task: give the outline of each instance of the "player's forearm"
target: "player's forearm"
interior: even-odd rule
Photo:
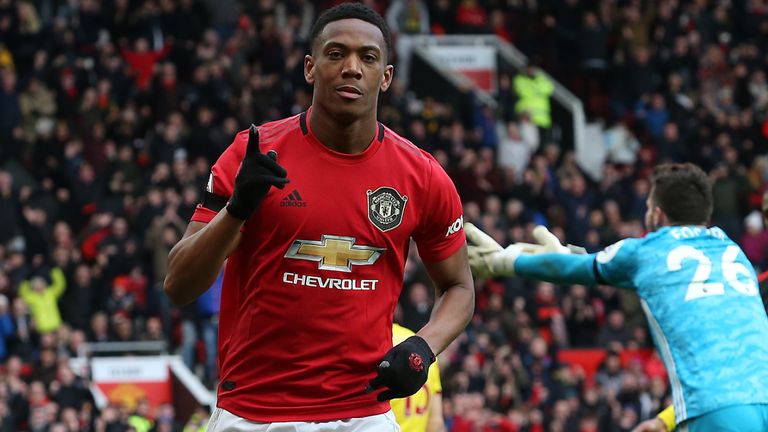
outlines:
[[[435,355],[441,352],[462,332],[473,315],[474,309],[474,284],[468,262],[467,248],[463,246],[449,258],[436,262],[425,261],[425,266],[436,288],[436,300],[430,320],[417,334],[427,342]]]
[[[463,331],[473,315],[474,307],[474,287],[471,282],[467,284],[455,285],[448,289],[437,299],[429,322],[417,334],[426,340],[435,355],[439,354]]]
[[[230,216],[226,210],[221,210],[213,220],[198,231],[191,235],[185,237],[174,246],[169,255],[168,262],[168,271],[164,284],[164,290],[174,304],[183,305],[192,302],[212,285],[225,260],[238,245],[241,237],[240,231],[243,221]]]
[[[515,274],[521,277],[546,281],[558,284],[580,284],[589,285],[597,283],[596,276],[593,269],[595,254],[586,255],[550,253],[537,255],[520,255],[515,261]]]

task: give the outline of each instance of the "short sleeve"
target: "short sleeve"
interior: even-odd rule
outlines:
[[[641,241],[640,239],[630,238],[616,242],[597,254],[595,258],[595,270],[597,278],[600,283],[627,289],[635,289],[634,283],[638,261],[638,257]]]
[[[420,257],[425,261],[432,262],[441,261],[450,257],[465,244],[465,237],[463,227],[463,211],[461,201],[453,183],[446,173],[434,159],[429,156],[429,160],[431,172],[428,183],[424,189],[425,193],[422,199],[425,203],[420,207],[419,218],[420,216],[419,226],[413,237],[417,244]]]
[[[197,206],[190,220],[206,223],[210,222],[220,210],[206,204],[210,201],[226,203],[231,196],[234,189],[234,180],[243,158],[248,138],[248,131],[246,130],[238,133],[231,144],[221,155],[212,168],[206,187],[204,202]]]

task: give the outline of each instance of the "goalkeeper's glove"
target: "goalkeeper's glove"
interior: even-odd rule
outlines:
[[[288,182],[286,170],[276,162],[277,155],[273,150],[265,154],[261,153],[259,146],[259,133],[257,127],[252,124],[249,130],[249,137],[244,157],[239,170],[236,176],[233,194],[226,208],[229,214],[238,219],[247,220],[254,212],[263,200],[272,186],[283,189]]]
[[[514,275],[514,263],[521,254],[532,255],[546,253],[562,253],[566,254],[577,253],[586,253],[584,248],[571,245],[563,246],[555,235],[542,226],[537,226],[532,233],[538,244],[522,243],[513,243],[504,249],[489,236],[471,223],[465,223],[465,231],[468,242],[468,249],[469,261],[473,275],[484,278]]]
[[[471,223],[465,223],[464,229],[467,237],[469,262],[473,275],[484,278],[500,276],[509,276],[514,275],[514,262],[519,255],[523,253],[524,249],[538,245],[522,244],[513,244],[503,249],[499,244],[484,232]]]
[[[430,365],[435,361],[435,355],[425,340],[418,335],[414,335],[389,350],[379,365],[377,376],[371,380],[365,389],[366,393],[370,393],[383,386],[388,388],[377,395],[377,400],[382,401],[410,396],[418,391],[426,382]]]
[[[538,244],[530,246],[539,246],[539,249],[530,249],[525,252],[529,254],[552,253],[579,254],[586,254],[587,252],[584,247],[572,245],[573,244],[562,245],[557,237],[544,226],[539,225],[534,228],[532,233],[537,243]]]

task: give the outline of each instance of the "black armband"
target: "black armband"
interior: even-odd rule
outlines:
[[[202,206],[213,211],[218,212],[226,206],[229,198],[206,191],[203,198]]]

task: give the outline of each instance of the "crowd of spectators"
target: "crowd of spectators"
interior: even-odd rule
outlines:
[[[305,111],[312,99],[301,73],[309,29],[319,11],[334,2],[302,0],[67,0],[0,0],[0,361],[0,430],[65,431],[198,430],[205,417],[197,414],[188,425],[179,424],[170,405],[151,412],[141,403],[132,412],[119,402],[99,411],[87,391],[88,377],[75,376],[66,361],[81,352],[85,341],[166,341],[210,388],[214,388],[217,306],[221,283],[190,307],[172,308],[161,292],[168,251],[181,236],[206,184],[210,167],[239,129]],[[382,98],[380,120],[433,154],[452,177],[465,204],[465,219],[483,227],[501,243],[528,240],[535,224],[546,224],[564,240],[596,251],[623,237],[644,235],[642,221],[651,168],[660,161],[694,161],[711,173],[715,196],[714,222],[741,244],[758,270],[768,265],[768,238],[760,216],[753,214],[768,183],[768,85],[765,74],[768,1],[739,2],[696,0],[487,0],[370,0],[366,2],[386,16],[395,34],[489,33],[511,42],[583,100],[590,120],[603,122],[608,161],[599,180],[589,177],[578,167],[571,149],[517,107],[513,73],[499,76],[498,113],[478,106],[470,119],[432,98],[417,99],[399,78]],[[624,360],[621,352],[652,347],[635,295],[608,287],[561,286],[512,280],[477,281],[477,312],[466,332],[441,356],[446,422],[449,431],[624,432],[665,405],[670,395],[663,368],[655,355]],[[433,301],[424,269],[414,253],[406,263],[406,279],[397,318],[415,331],[427,321]],[[560,350],[576,347],[600,347],[608,353],[594,376],[558,360]]]

